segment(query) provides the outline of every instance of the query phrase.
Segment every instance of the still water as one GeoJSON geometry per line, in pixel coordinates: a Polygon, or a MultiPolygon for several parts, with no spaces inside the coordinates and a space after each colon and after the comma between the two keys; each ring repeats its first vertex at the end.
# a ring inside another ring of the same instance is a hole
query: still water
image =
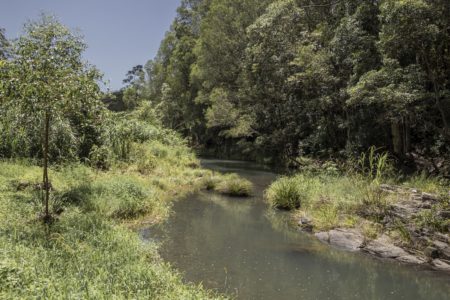
{"type": "Polygon", "coordinates": [[[450,276],[416,267],[378,260],[360,253],[347,253],[322,244],[307,234],[300,232],[288,225],[286,213],[272,211],[268,209],[262,198],[264,189],[276,178],[275,174],[257,165],[245,162],[214,160],[203,160],[203,167],[222,172],[234,172],[252,181],[255,187],[254,196],[250,198],[232,198],[205,192],[194,195],[177,202],[174,207],[174,213],[168,222],[160,226],[144,229],[141,233],[144,239],[161,242],[160,255],[183,274],[186,282],[201,283],[206,287],[242,299],[412,299],[450,299],[450,276]]]}

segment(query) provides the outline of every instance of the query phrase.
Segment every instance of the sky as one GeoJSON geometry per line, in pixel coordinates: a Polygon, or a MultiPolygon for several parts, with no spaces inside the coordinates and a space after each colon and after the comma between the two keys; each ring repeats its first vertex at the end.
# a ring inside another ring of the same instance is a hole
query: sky
{"type": "Polygon", "coordinates": [[[112,90],[120,89],[126,73],[135,65],[144,64],[155,56],[160,43],[173,20],[176,14],[176,9],[180,3],[180,0],[49,0],[0,0],[0,28],[5,28],[7,38],[17,38],[22,31],[23,24],[28,20],[38,18],[42,12],[56,15],[61,22],[73,30],[80,30],[88,47],[84,57],[104,73],[104,79],[109,81],[108,87],[112,90]]]}

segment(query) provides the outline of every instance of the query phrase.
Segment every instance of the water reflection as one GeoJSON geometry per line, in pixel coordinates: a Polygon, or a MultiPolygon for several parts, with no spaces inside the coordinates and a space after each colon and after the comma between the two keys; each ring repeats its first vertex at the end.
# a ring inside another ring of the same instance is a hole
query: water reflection
{"type": "Polygon", "coordinates": [[[277,176],[252,164],[238,162],[208,161],[204,165],[216,170],[237,172],[256,184],[255,198],[247,199],[238,199],[207,193],[201,193],[175,204],[175,213],[166,225],[142,231],[144,238],[155,237],[164,241],[160,251],[164,259],[170,262],[179,270],[184,273],[185,279],[197,283],[202,282],[206,286],[244,299],[447,299],[450,292],[449,277],[417,268],[378,261],[360,254],[351,254],[333,249],[316,241],[308,235],[297,232],[287,225],[286,214],[269,212],[261,199],[263,189],[277,176]]]}

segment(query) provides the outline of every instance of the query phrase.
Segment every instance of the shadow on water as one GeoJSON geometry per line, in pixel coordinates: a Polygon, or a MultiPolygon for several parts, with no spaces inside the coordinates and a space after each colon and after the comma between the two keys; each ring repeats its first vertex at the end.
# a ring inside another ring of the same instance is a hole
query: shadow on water
{"type": "Polygon", "coordinates": [[[162,257],[183,273],[186,281],[202,284],[206,287],[235,296],[240,299],[409,299],[449,299],[450,291],[450,277],[430,271],[390,262],[383,262],[364,255],[344,252],[334,249],[322,244],[307,234],[301,233],[288,226],[287,213],[268,210],[262,199],[264,189],[276,178],[276,174],[255,164],[243,162],[214,160],[204,160],[203,167],[222,172],[235,172],[252,181],[255,186],[254,197],[248,199],[232,198],[205,192],[197,194],[175,204],[173,217],[163,225],[141,230],[143,238],[163,241],[160,250],[162,257]]]}

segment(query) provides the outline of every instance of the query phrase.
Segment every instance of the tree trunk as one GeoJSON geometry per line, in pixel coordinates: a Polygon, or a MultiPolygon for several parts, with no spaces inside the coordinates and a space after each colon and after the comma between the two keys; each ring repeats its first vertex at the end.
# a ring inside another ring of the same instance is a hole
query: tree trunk
{"type": "Polygon", "coordinates": [[[44,215],[44,221],[47,222],[50,220],[49,206],[49,202],[50,186],[48,176],[48,158],[49,138],[50,116],[49,112],[45,112],[45,122],[43,152],[43,158],[44,162],[43,169],[43,186],[45,190],[44,201],[45,208],[44,215]]]}
{"type": "Polygon", "coordinates": [[[403,141],[404,143],[404,137],[402,132],[401,123],[397,120],[393,120],[391,124],[392,143],[393,145],[394,153],[398,155],[402,156],[404,152],[403,141]]]}

